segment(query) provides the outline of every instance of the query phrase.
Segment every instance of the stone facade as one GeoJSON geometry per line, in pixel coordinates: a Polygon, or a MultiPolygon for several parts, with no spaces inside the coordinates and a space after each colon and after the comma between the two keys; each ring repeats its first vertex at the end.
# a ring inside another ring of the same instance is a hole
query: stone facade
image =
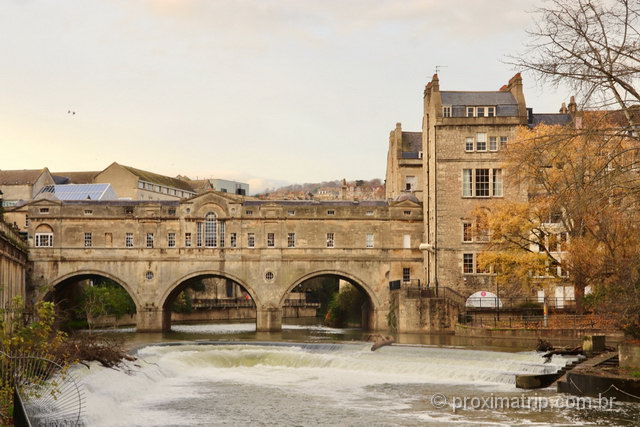
{"type": "Polygon", "coordinates": [[[248,200],[224,193],[209,192],[187,200],[173,201],[64,202],[38,199],[29,205],[30,224],[28,230],[36,299],[45,298],[66,280],[91,275],[100,275],[116,281],[128,291],[137,305],[137,330],[163,330],[170,326],[169,304],[190,278],[212,275],[230,279],[242,286],[251,296],[256,305],[258,330],[276,330],[280,328],[284,302],[292,290],[307,279],[324,275],[333,275],[346,280],[363,290],[370,299],[368,326],[373,329],[386,329],[389,306],[389,280],[402,279],[405,268],[416,278],[422,278],[422,255],[418,248],[423,232],[422,205],[409,200],[400,202],[308,201],[279,202],[248,200]],[[205,231],[215,226],[217,232],[215,239],[205,231]]]}
{"type": "Polygon", "coordinates": [[[26,302],[27,249],[25,244],[20,239],[13,229],[0,219],[0,308],[7,306],[14,298],[19,297],[26,302]]]}
{"type": "Polygon", "coordinates": [[[386,195],[388,199],[398,200],[411,194],[424,202],[424,240],[421,248],[424,254],[424,276],[428,287],[444,286],[453,288],[467,296],[478,290],[490,290],[493,286],[493,275],[477,268],[477,255],[486,247],[486,238],[476,232],[475,210],[489,207],[492,201],[505,199],[525,201],[527,197],[527,188],[521,188],[506,173],[502,166],[504,149],[520,126],[534,126],[540,123],[566,124],[572,121],[577,108],[573,99],[569,108],[563,106],[559,114],[536,114],[526,106],[521,75],[517,74],[497,91],[441,91],[437,74],[425,87],[423,102],[424,109],[422,132],[404,132],[399,122],[390,134],[386,176],[386,195]],[[417,190],[413,185],[413,176],[417,176],[417,190]],[[415,135],[420,135],[421,143],[415,142],[415,135]]]}
{"type": "Polygon", "coordinates": [[[404,193],[409,192],[413,193],[419,200],[423,200],[423,167],[422,132],[406,132],[402,131],[401,124],[397,123],[395,129],[390,132],[387,160],[387,167],[385,177],[385,190],[387,199],[394,199],[404,193]]]}

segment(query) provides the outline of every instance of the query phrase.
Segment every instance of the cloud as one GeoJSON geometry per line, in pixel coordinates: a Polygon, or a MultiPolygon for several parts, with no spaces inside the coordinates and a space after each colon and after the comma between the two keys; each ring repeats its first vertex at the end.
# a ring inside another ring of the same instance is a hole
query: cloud
{"type": "MultiPolygon", "coordinates": [[[[476,40],[498,33],[521,28],[527,24],[529,18],[524,10],[531,5],[531,1],[519,0],[326,0],[319,1],[285,0],[144,0],[145,11],[160,18],[184,23],[193,31],[194,25],[213,31],[232,35],[236,42],[240,41],[257,43],[268,37],[295,37],[299,40],[317,41],[341,33],[358,31],[375,30],[382,26],[401,24],[407,30],[424,34],[436,31],[454,38],[472,37],[476,40]]],[[[126,5],[130,8],[131,2],[126,1],[126,5]]]]}

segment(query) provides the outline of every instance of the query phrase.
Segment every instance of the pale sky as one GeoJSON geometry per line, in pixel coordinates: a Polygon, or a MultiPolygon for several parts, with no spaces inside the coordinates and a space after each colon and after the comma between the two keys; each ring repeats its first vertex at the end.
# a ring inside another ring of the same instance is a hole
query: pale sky
{"type": "MultiPolygon", "coordinates": [[[[384,178],[389,131],[400,121],[408,132],[421,130],[422,92],[437,65],[447,65],[440,70],[440,90],[496,90],[516,72],[504,63],[505,55],[521,50],[530,21],[531,0],[15,0],[0,0],[0,169],[26,169],[46,167],[53,171],[102,170],[113,161],[163,174],[236,179],[251,183],[252,193],[276,185],[338,179],[384,178]]],[[[539,89],[532,77],[525,75],[526,102],[538,112],[556,112],[568,94],[539,89]]]]}

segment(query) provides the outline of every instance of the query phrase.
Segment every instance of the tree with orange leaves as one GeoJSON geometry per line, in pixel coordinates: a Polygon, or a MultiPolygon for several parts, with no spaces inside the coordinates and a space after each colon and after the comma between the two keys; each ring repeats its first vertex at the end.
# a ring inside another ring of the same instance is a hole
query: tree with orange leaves
{"type": "Polygon", "coordinates": [[[485,268],[491,264],[497,273],[495,280],[526,287],[539,277],[574,286],[577,312],[583,313],[585,288],[590,285],[601,301],[613,307],[609,290],[615,290],[618,297],[624,288],[629,295],[629,307],[615,309],[624,317],[629,318],[632,306],[637,308],[633,324],[640,325],[640,298],[638,290],[640,267],[640,214],[638,210],[640,187],[638,140],[623,133],[609,121],[605,113],[588,112],[579,117],[574,126],[540,126],[519,129],[517,136],[506,151],[504,168],[512,185],[519,185],[527,194],[527,202],[496,201],[488,209],[475,212],[491,237],[487,250],[479,257],[479,264],[485,268]]]}

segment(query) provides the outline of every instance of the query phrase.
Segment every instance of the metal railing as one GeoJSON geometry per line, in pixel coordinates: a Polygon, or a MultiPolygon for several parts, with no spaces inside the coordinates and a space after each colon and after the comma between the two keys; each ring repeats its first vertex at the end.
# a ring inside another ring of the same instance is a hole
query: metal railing
{"type": "Polygon", "coordinates": [[[467,311],[482,311],[498,309],[503,310],[543,310],[545,303],[549,309],[575,309],[575,298],[571,297],[556,297],[518,296],[516,297],[475,297],[466,299],[465,304],[467,311]]]}
{"type": "MultiPolygon", "coordinates": [[[[251,308],[256,306],[252,299],[240,298],[219,298],[217,299],[195,298],[192,303],[195,308],[205,309],[210,308],[251,308]]],[[[286,299],[284,303],[284,307],[296,307],[319,308],[321,303],[313,302],[309,302],[303,299],[286,299]]]]}
{"type": "Polygon", "coordinates": [[[513,315],[496,317],[478,316],[470,313],[460,314],[459,323],[468,326],[482,328],[515,329],[563,329],[584,330],[591,329],[612,330],[616,328],[613,320],[603,316],[592,314],[579,315],[575,314],[552,314],[547,316],[541,315],[530,316],[528,315],[519,316],[513,315]]]}

